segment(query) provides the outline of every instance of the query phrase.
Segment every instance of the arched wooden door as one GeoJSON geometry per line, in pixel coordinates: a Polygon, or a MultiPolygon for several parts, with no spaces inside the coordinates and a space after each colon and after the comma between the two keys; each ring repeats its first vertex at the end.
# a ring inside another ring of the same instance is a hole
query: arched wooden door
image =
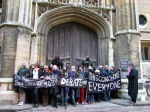
{"type": "Polygon", "coordinates": [[[97,35],[94,31],[87,27],[77,23],[64,23],[66,24],[62,24],[51,29],[48,34],[47,43],[48,50],[47,53],[47,59],[49,64],[55,56],[59,56],[63,61],[65,63],[69,65],[75,65],[79,64],[81,60],[85,59],[86,56],[89,56],[95,66],[97,65],[98,51],[98,40],[97,35]]]}

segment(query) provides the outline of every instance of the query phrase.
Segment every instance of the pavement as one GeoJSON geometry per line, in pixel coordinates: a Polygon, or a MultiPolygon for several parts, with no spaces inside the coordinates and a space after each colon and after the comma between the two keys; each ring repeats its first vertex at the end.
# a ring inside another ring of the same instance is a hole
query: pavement
{"type": "Polygon", "coordinates": [[[150,112],[150,100],[145,102],[137,101],[137,102],[134,106],[130,104],[128,99],[122,99],[124,98],[119,99],[113,99],[109,101],[103,101],[97,102],[93,104],[88,104],[82,105],[80,104],[76,106],[71,106],[73,105],[69,104],[67,109],[66,109],[63,107],[59,106],[56,110],[54,107],[53,109],[51,105],[44,107],[40,105],[39,106],[38,108],[33,108],[32,104],[25,104],[22,106],[18,106],[17,104],[13,105],[0,105],[0,112],[111,112],[109,111],[114,112],[118,111],[121,112],[150,112]]]}

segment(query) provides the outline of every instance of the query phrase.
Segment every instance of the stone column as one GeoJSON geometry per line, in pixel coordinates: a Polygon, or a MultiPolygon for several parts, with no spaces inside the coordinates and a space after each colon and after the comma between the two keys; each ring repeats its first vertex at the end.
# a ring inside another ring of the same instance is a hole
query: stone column
{"type": "MultiPolygon", "coordinates": [[[[137,20],[138,13],[137,15],[137,10],[136,5],[137,7],[136,0],[118,0],[116,4],[116,27],[117,31],[115,34],[116,39],[115,48],[115,66],[116,64],[119,69],[121,60],[127,60],[129,64],[131,62],[135,64],[137,69],[138,69],[139,75],[139,86],[138,99],[145,97],[144,83],[141,78],[141,73],[140,69],[141,63],[140,49],[140,34],[138,31],[138,27],[137,23],[138,19],[137,20]]],[[[122,81],[122,88],[120,91],[119,97],[120,96],[121,96],[129,98],[127,88],[128,81],[126,77],[128,70],[127,72],[127,67],[123,72],[121,69],[122,81]]]]}
{"type": "Polygon", "coordinates": [[[39,44],[39,36],[36,34],[32,35],[31,36],[31,46],[30,59],[30,64],[33,64],[39,62],[39,46],[38,48],[39,44]]]}
{"type": "Polygon", "coordinates": [[[17,46],[16,55],[15,68],[15,72],[16,74],[18,70],[22,63],[26,63],[28,68],[29,64],[29,60],[30,56],[29,58],[30,54],[30,43],[31,39],[30,41],[31,36],[30,38],[30,33],[28,33],[32,31],[26,29],[26,31],[24,28],[20,28],[20,30],[17,41],[17,46]]]}

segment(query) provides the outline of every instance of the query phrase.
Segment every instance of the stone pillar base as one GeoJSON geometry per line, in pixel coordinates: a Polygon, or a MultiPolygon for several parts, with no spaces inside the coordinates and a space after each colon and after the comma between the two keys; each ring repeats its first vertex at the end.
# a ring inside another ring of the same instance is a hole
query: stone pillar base
{"type": "Polygon", "coordinates": [[[18,93],[17,93],[13,91],[0,91],[0,105],[3,105],[8,104],[6,105],[13,104],[17,104],[19,99],[18,97],[18,93]]]}
{"type": "Polygon", "coordinates": [[[19,98],[18,97],[18,93],[14,92],[12,86],[12,78],[0,78],[0,105],[10,104],[14,104],[18,103],[19,98]]]}
{"type": "MultiPolygon", "coordinates": [[[[131,99],[129,95],[128,94],[128,90],[126,89],[122,89],[124,90],[119,90],[117,96],[118,94],[118,97],[122,98],[131,99]]],[[[137,100],[142,101],[142,102],[146,100],[147,94],[146,96],[146,91],[142,90],[139,90],[138,93],[137,100]]]]}
{"type": "MultiPolygon", "coordinates": [[[[147,96],[146,90],[144,85],[144,81],[141,79],[138,80],[139,85],[138,89],[139,87],[138,93],[137,100],[141,101],[145,101],[147,96]]],[[[127,79],[123,79],[121,80],[122,84],[122,89],[118,91],[117,96],[121,98],[125,98],[130,99],[130,96],[128,94],[128,88],[127,90],[128,80],[127,79]]]]}

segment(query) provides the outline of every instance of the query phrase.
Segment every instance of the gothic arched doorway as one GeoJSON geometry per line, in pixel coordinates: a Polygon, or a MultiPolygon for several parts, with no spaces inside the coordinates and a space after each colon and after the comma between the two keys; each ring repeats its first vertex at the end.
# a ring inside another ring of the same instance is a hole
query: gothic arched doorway
{"type": "Polygon", "coordinates": [[[86,56],[88,56],[92,59],[91,60],[95,66],[97,65],[98,51],[98,40],[97,35],[94,31],[87,27],[78,23],[72,22],[68,22],[70,23],[65,23],[52,28],[49,32],[47,36],[47,48],[48,46],[47,55],[47,59],[49,63],[50,63],[55,56],[59,56],[63,61],[65,63],[69,65],[75,65],[79,64],[81,60],[85,59],[86,56]]]}

